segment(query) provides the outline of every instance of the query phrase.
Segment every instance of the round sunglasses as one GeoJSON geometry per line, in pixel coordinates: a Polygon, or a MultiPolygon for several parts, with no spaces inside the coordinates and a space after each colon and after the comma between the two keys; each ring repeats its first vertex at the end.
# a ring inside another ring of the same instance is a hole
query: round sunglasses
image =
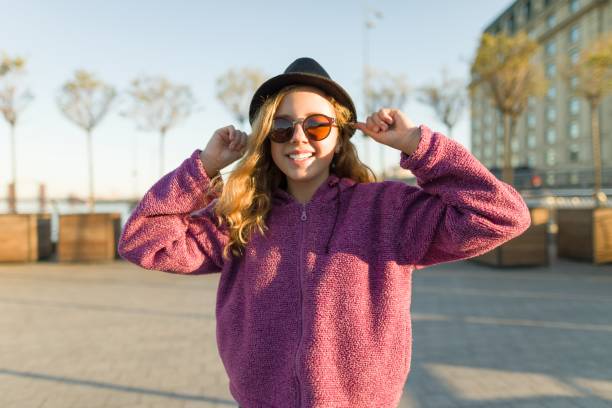
{"type": "Polygon", "coordinates": [[[291,140],[295,125],[300,123],[305,134],[310,140],[317,141],[323,140],[329,136],[332,127],[337,127],[336,118],[329,117],[323,114],[312,114],[302,119],[293,120],[283,117],[274,118],[271,130],[269,136],[272,141],[279,143],[284,143],[291,140]]]}

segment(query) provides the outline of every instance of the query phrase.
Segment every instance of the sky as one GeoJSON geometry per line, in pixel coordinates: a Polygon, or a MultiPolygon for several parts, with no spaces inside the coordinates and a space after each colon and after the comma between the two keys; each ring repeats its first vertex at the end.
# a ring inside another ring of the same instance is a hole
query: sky
{"type": "MultiPolygon", "coordinates": [[[[120,95],[114,107],[93,131],[95,192],[98,198],[139,197],[160,178],[158,159],[159,134],[137,130],[134,122],[118,114],[128,101],[123,94],[132,79],[142,75],[162,75],[174,82],[190,86],[197,101],[198,111],[169,132],[166,138],[165,172],[175,169],[197,149],[203,149],[216,129],[229,125],[241,127],[216,97],[215,80],[227,70],[248,67],[260,69],[269,77],[281,74],[292,61],[303,56],[315,58],[333,78],[348,91],[357,106],[359,119],[363,120],[362,80],[364,51],[367,47],[369,65],[376,70],[405,75],[412,89],[440,80],[442,68],[454,77],[466,79],[482,30],[513,2],[506,0],[433,0],[425,2],[410,0],[285,2],[274,0],[245,1],[75,0],[40,1],[30,0],[0,0],[0,53],[26,58],[27,71],[20,84],[35,96],[20,116],[16,129],[18,193],[20,199],[35,196],[39,183],[45,183],[49,197],[58,198],[71,194],[86,197],[88,184],[85,132],[64,118],[57,107],[56,98],[61,85],[72,77],[76,69],[88,70],[117,89],[120,95]],[[365,15],[374,21],[374,27],[364,30],[365,15]],[[373,17],[375,10],[383,14],[380,18],[373,17]]],[[[401,110],[414,122],[442,132],[447,131],[429,108],[416,100],[413,93],[401,110]]],[[[9,126],[0,118],[0,198],[5,197],[10,175],[9,126]]],[[[379,145],[371,140],[367,143],[358,131],[352,139],[362,160],[376,171],[380,170],[379,145]]],[[[469,116],[467,109],[452,134],[461,143],[470,149],[469,116]]],[[[386,168],[399,165],[400,152],[383,145],[386,168]]]]}

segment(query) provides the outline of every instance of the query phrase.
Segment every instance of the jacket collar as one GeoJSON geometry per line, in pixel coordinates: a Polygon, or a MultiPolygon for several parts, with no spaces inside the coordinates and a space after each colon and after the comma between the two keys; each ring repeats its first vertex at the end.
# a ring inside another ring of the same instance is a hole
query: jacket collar
{"type": "MultiPolygon", "coordinates": [[[[331,172],[328,177],[317,189],[308,204],[316,202],[329,202],[336,199],[339,193],[340,193],[347,188],[357,183],[353,180],[345,177],[341,178],[331,172]]],[[[291,204],[296,204],[299,202],[288,192],[279,187],[272,194],[272,199],[273,205],[278,205],[283,206],[291,204]]]]}

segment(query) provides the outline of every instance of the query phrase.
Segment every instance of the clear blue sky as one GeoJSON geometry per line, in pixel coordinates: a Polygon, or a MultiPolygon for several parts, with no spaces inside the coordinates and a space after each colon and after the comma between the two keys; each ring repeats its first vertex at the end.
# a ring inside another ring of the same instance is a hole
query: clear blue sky
{"type": "MultiPolygon", "coordinates": [[[[82,131],[62,116],[55,105],[55,97],[61,85],[79,68],[90,70],[122,91],[131,79],[142,74],[167,76],[171,80],[190,85],[202,109],[167,135],[166,170],[174,169],[197,148],[203,148],[216,128],[236,123],[215,97],[215,79],[228,69],[246,66],[259,68],[271,76],[281,73],[296,57],[309,56],[318,60],[335,80],[342,84],[352,96],[357,106],[362,106],[363,29],[364,1],[313,1],[309,2],[253,1],[93,1],[60,0],[56,1],[0,0],[0,52],[24,56],[28,65],[24,83],[36,97],[20,117],[17,132],[19,196],[33,196],[37,183],[46,182],[50,197],[61,197],[71,192],[85,196],[87,191],[87,170],[85,137],[82,131]]],[[[452,75],[467,78],[480,33],[512,1],[506,0],[441,0],[435,1],[381,0],[368,6],[382,12],[383,16],[369,32],[369,61],[373,68],[406,75],[412,87],[439,79],[441,68],[446,67],[452,75]]],[[[93,132],[96,192],[99,197],[117,197],[134,194],[133,178],[134,146],[138,147],[137,161],[139,170],[138,195],[142,193],[158,179],[158,135],[136,130],[132,122],[119,116],[116,110],[108,115],[93,132]]],[[[8,126],[2,119],[0,126],[0,197],[4,197],[10,175],[8,126]]],[[[403,110],[414,122],[426,124],[437,130],[445,130],[428,108],[411,98],[403,110]]],[[[468,111],[453,133],[459,142],[470,147],[468,111]]],[[[378,170],[378,145],[370,144],[372,161],[367,163],[378,170]]],[[[388,164],[399,163],[399,152],[388,149],[385,156],[388,164]]],[[[356,134],[356,145],[362,158],[365,146],[360,135],[356,134]]]]}

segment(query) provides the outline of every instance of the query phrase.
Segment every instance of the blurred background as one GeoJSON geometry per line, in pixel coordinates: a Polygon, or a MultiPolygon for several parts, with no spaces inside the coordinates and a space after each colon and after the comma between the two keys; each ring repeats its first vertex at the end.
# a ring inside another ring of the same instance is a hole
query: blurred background
{"type": "MultiPolygon", "coordinates": [[[[88,157],[85,130],[66,118],[57,104],[64,83],[74,80],[76,70],[84,70],[117,91],[107,111],[92,131],[93,166],[96,199],[119,200],[138,198],[160,177],[159,130],[144,128],[139,121],[126,115],[133,107],[134,99],[129,92],[135,79],[164,78],[173,85],[187,87],[191,97],[187,103],[189,112],[167,131],[164,143],[164,172],[174,169],[197,148],[203,148],[216,128],[231,124],[249,131],[248,122],[243,124],[219,96],[223,86],[219,81],[248,88],[242,99],[249,101],[257,82],[281,73],[296,57],[307,56],[317,59],[335,80],[345,87],[355,101],[361,118],[365,118],[364,81],[370,72],[370,87],[387,88],[397,85],[406,92],[401,108],[416,122],[446,132],[444,125],[428,105],[418,100],[417,87],[441,82],[443,71],[467,85],[469,70],[482,30],[508,5],[508,1],[473,0],[458,2],[445,1],[422,4],[390,0],[375,2],[314,2],[298,6],[278,1],[250,2],[222,2],[66,1],[51,3],[41,1],[3,2],[0,18],[0,51],[10,58],[22,57],[25,66],[17,81],[20,91],[29,91],[30,98],[20,113],[15,128],[19,209],[32,210],[27,201],[38,197],[41,183],[45,185],[47,197],[54,199],[77,198],[86,199],[88,187],[88,157]]],[[[379,173],[399,165],[399,153],[385,148],[382,162],[378,147],[360,135],[354,139],[363,161],[379,173]],[[367,155],[366,142],[371,144],[372,154],[367,155]]],[[[0,125],[0,197],[6,197],[11,175],[10,125],[3,119],[0,125]]],[[[457,120],[453,135],[465,146],[470,147],[469,116],[465,108],[457,120]]]]}
{"type": "MultiPolygon", "coordinates": [[[[0,0],[0,305],[0,404],[1,408],[130,407],[235,407],[216,347],[214,312],[219,273],[192,278],[149,271],[119,260],[115,247],[123,224],[146,190],[198,149],[203,149],[216,129],[231,124],[250,133],[246,112],[253,92],[264,80],[281,73],[296,57],[313,57],[353,96],[360,120],[381,107],[399,107],[414,121],[446,134],[469,149],[495,176],[517,188],[529,206],[532,224],[522,235],[480,256],[413,274],[414,359],[400,408],[480,407],[612,407],[612,205],[612,0],[313,1],[306,3],[271,1],[17,1],[0,0]]],[[[400,153],[357,134],[353,138],[361,160],[373,169],[379,179],[417,183],[410,171],[399,168],[400,153]]]]}

